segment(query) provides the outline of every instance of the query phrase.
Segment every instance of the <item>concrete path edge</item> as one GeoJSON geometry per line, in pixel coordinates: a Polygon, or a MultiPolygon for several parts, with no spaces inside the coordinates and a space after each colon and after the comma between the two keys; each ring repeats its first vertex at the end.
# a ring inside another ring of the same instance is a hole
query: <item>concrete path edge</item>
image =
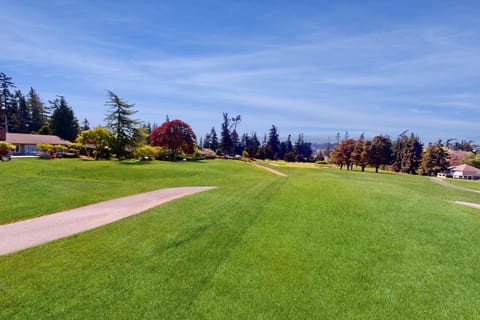
{"type": "Polygon", "coordinates": [[[187,187],[167,188],[119,198],[56,213],[8,224],[0,225],[0,256],[8,254],[72,235],[78,233],[89,230],[141,213],[165,203],[193,194],[213,189],[214,187],[206,186],[208,187],[187,187]]]}

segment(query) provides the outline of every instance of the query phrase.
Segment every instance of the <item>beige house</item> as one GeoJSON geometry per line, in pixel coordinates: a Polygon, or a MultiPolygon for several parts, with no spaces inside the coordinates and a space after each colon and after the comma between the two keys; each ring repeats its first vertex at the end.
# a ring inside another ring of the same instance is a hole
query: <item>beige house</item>
{"type": "Polygon", "coordinates": [[[480,179],[480,170],[472,166],[465,164],[464,164],[457,166],[449,167],[449,172],[453,178],[459,179],[463,179],[474,180],[480,179]]]}
{"type": "Polygon", "coordinates": [[[17,133],[6,133],[6,142],[16,145],[16,149],[12,153],[13,156],[22,155],[36,155],[40,150],[35,146],[38,144],[65,145],[68,145],[72,143],[67,140],[62,139],[57,136],[51,135],[40,135],[17,133]]]}

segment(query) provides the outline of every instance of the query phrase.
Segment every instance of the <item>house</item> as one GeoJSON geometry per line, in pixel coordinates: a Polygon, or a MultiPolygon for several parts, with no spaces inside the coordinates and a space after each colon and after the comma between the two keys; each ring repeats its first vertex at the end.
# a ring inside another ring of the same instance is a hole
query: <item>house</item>
{"type": "Polygon", "coordinates": [[[71,144],[69,140],[64,140],[57,136],[51,135],[40,135],[17,133],[12,133],[6,132],[6,142],[16,145],[16,149],[12,153],[13,156],[26,155],[35,155],[41,151],[37,148],[37,144],[65,145],[71,144]]]}
{"type": "Polygon", "coordinates": [[[450,167],[448,169],[448,174],[457,179],[462,179],[475,180],[480,179],[480,169],[478,169],[472,166],[466,164],[462,164],[462,165],[450,167]]]}

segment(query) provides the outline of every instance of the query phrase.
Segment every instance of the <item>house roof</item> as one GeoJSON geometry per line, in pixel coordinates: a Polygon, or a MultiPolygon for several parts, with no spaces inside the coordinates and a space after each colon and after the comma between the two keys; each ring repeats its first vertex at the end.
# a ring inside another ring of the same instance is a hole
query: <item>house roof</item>
{"type": "Polygon", "coordinates": [[[68,140],[64,140],[57,136],[51,135],[36,135],[32,134],[14,133],[6,133],[6,141],[12,144],[34,145],[39,144],[65,145],[72,143],[68,140]]]}
{"type": "Polygon", "coordinates": [[[467,172],[472,172],[476,173],[480,175],[480,170],[474,167],[467,164],[463,164],[461,165],[452,167],[451,169],[452,171],[467,172]]]}

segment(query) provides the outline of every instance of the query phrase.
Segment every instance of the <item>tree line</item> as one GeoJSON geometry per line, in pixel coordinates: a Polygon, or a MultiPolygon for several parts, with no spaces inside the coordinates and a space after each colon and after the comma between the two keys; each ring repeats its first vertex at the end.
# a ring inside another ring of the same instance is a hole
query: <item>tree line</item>
{"type": "Polygon", "coordinates": [[[209,149],[219,155],[226,157],[232,157],[236,155],[253,158],[262,159],[293,161],[312,161],[313,152],[311,143],[305,141],[302,133],[299,135],[297,140],[292,144],[291,135],[284,141],[280,142],[278,129],[274,124],[260,142],[256,132],[249,133],[244,133],[240,136],[237,131],[237,127],[241,120],[241,116],[229,117],[228,113],[223,113],[223,121],[221,125],[220,137],[218,136],[214,126],[204,137],[200,139],[199,147],[203,149],[209,149]]]}
{"type": "Polygon", "coordinates": [[[416,134],[412,133],[408,135],[404,131],[393,142],[389,136],[379,135],[370,140],[365,139],[362,134],[358,140],[350,139],[346,139],[340,142],[334,149],[331,155],[333,163],[338,164],[341,170],[344,166],[348,170],[352,170],[354,166],[359,166],[363,172],[366,166],[370,166],[374,167],[376,172],[381,168],[409,174],[421,174],[432,175],[446,170],[449,165],[448,147],[443,144],[441,140],[435,143],[430,143],[425,148],[416,134]]]}
{"type": "Polygon", "coordinates": [[[53,100],[49,100],[49,106],[43,103],[35,89],[31,87],[28,93],[24,95],[21,90],[17,89],[11,78],[0,71],[0,103],[2,111],[1,122],[2,127],[7,123],[7,132],[18,133],[53,134],[67,140],[73,141],[81,129],[90,128],[88,122],[85,118],[82,128],[74,114],[73,110],[68,104],[64,96],[57,96],[53,100]]]}
{"type": "MultiPolygon", "coordinates": [[[[299,134],[295,142],[289,134],[286,140],[280,141],[279,129],[274,124],[260,140],[256,132],[239,134],[238,128],[242,120],[241,115],[231,116],[224,112],[219,135],[214,127],[197,143],[196,135],[188,124],[178,119],[171,122],[167,115],[166,121],[160,126],[143,123],[133,117],[135,113],[134,104],[130,104],[118,97],[115,93],[108,91],[108,100],[105,105],[108,109],[106,113],[105,126],[90,127],[87,119],[80,125],[72,109],[62,95],[50,101],[48,106],[44,105],[36,91],[32,87],[26,96],[18,90],[10,77],[0,72],[0,97],[2,117],[0,124],[8,123],[8,132],[43,134],[55,134],[63,139],[77,142],[77,148],[97,158],[108,158],[112,156],[122,159],[138,156],[146,156],[174,160],[185,155],[199,154],[199,150],[226,158],[236,157],[290,161],[323,161],[327,160],[339,165],[340,169],[352,170],[354,166],[360,167],[363,172],[368,165],[374,167],[376,172],[381,168],[412,174],[433,174],[444,170],[448,165],[448,149],[467,152],[470,160],[476,157],[476,150],[471,141],[450,139],[444,144],[440,141],[424,146],[415,134],[401,133],[393,142],[389,136],[379,135],[370,140],[366,139],[363,134],[357,140],[349,138],[347,131],[342,141],[338,132],[336,146],[331,153],[329,143],[327,149],[314,154],[311,143],[304,140],[303,134],[299,134]]],[[[460,159],[466,155],[451,154],[460,159]]]]}

